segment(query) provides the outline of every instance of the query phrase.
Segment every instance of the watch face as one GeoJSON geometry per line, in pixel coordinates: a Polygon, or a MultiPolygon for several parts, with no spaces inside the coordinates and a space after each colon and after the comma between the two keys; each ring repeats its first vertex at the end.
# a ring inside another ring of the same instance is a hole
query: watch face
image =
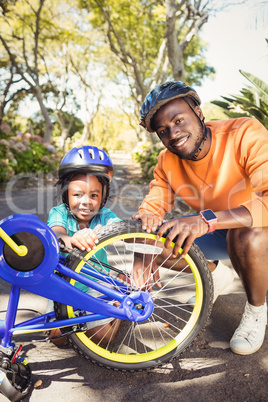
{"type": "Polygon", "coordinates": [[[202,214],[204,218],[208,221],[212,220],[217,219],[217,218],[213,211],[211,210],[206,210],[202,211],[202,214]]]}

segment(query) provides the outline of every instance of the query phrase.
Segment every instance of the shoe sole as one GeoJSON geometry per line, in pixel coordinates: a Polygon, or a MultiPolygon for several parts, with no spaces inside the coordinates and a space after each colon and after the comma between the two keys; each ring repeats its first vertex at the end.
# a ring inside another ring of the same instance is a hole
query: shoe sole
{"type": "Polygon", "coordinates": [[[230,347],[231,351],[236,354],[243,355],[249,355],[254,353],[260,349],[263,343],[262,344],[253,350],[249,351],[251,352],[246,352],[233,349],[235,348],[230,347]]]}

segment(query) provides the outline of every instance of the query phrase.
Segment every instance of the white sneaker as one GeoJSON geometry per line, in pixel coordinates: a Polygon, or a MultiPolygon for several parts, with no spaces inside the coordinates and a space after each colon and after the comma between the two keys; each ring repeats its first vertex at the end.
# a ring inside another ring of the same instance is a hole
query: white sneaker
{"type": "Polygon", "coordinates": [[[253,306],[247,302],[245,308],[244,314],[243,315],[239,326],[236,330],[230,342],[230,347],[233,352],[242,355],[246,355],[251,354],[257,351],[262,345],[264,340],[267,322],[267,304],[266,302],[260,307],[253,306]]]}
{"type": "Polygon", "coordinates": [[[212,273],[213,282],[214,288],[214,295],[213,302],[214,304],[216,300],[219,295],[233,282],[234,278],[234,274],[232,269],[225,265],[220,261],[218,261],[216,268],[212,273]]]}
{"type": "MultiPolygon", "coordinates": [[[[225,265],[220,261],[219,260],[215,270],[212,272],[212,276],[214,288],[214,295],[213,302],[214,304],[216,300],[219,295],[233,282],[234,278],[234,274],[232,270],[232,269],[225,265]]],[[[187,304],[195,304],[196,298],[194,294],[187,302],[187,304]]]]}

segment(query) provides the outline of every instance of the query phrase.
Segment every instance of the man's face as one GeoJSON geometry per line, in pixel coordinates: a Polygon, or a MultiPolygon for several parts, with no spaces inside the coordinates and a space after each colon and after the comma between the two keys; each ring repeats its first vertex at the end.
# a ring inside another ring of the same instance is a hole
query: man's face
{"type": "MultiPolygon", "coordinates": [[[[177,155],[182,159],[192,159],[198,151],[203,139],[203,128],[198,118],[186,102],[181,99],[174,99],[160,108],[153,117],[151,124],[166,148],[171,152],[177,155]]],[[[195,111],[202,120],[203,117],[200,108],[196,106],[195,111]]],[[[204,156],[202,151],[197,159],[199,159],[204,156]]]]}

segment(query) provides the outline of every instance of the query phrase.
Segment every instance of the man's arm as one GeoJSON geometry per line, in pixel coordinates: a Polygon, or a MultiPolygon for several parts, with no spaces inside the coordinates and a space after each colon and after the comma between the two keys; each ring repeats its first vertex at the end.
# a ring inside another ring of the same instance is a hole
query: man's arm
{"type": "MultiPolygon", "coordinates": [[[[172,229],[166,237],[165,246],[167,249],[171,244],[175,237],[178,236],[174,246],[173,257],[178,256],[180,248],[184,245],[183,249],[182,258],[186,255],[195,239],[202,236],[208,232],[208,224],[204,221],[200,215],[181,217],[167,222],[162,225],[158,231],[157,238],[159,239],[168,229],[172,229]]],[[[231,210],[214,212],[218,219],[216,229],[227,229],[247,227],[252,227],[252,218],[250,212],[245,207],[241,206],[231,210]]]]}

